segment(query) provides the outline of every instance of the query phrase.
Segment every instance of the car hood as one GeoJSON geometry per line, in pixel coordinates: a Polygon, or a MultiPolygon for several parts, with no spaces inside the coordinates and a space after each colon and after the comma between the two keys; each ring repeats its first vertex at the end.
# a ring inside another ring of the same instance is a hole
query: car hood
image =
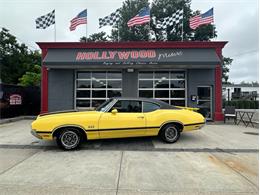
{"type": "Polygon", "coordinates": [[[101,112],[93,111],[84,111],[70,110],[66,110],[68,111],[63,111],[51,112],[38,115],[37,119],[44,119],[49,118],[60,117],[64,117],[77,116],[81,115],[96,114],[101,112]]]}

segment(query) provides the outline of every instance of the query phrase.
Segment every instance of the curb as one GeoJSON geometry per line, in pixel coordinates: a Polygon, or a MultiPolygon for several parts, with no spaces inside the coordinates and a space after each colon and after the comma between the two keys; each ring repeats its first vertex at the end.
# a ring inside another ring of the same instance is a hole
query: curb
{"type": "Polygon", "coordinates": [[[21,116],[17,117],[4,119],[0,119],[0,124],[2,124],[14,122],[21,120],[26,120],[24,119],[29,120],[33,120],[37,118],[37,116],[21,116]]]}

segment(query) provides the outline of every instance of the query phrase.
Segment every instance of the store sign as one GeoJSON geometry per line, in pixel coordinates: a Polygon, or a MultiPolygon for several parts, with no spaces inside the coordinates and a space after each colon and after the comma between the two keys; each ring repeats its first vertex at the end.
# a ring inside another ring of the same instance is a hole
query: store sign
{"type": "Polygon", "coordinates": [[[21,105],[22,103],[22,99],[21,95],[17,94],[12,94],[11,96],[10,94],[9,103],[11,105],[21,105]]]}
{"type": "Polygon", "coordinates": [[[158,64],[160,61],[169,60],[176,57],[181,56],[183,55],[183,51],[178,50],[169,52],[168,51],[148,50],[122,50],[118,51],[114,50],[109,50],[107,51],[85,51],[87,52],[82,51],[78,51],[76,55],[76,61],[102,61],[107,64],[111,63],[112,64],[113,62],[117,64],[122,63],[122,64],[127,63],[127,64],[131,63],[135,63],[139,64],[142,63],[146,64],[147,63],[158,64]]]}
{"type": "Polygon", "coordinates": [[[74,66],[83,67],[90,65],[91,66],[100,66],[121,65],[125,66],[140,65],[171,65],[175,64],[179,66],[182,65],[186,66],[189,65],[195,66],[196,65],[209,65],[209,67],[213,67],[221,61],[216,54],[215,49],[203,49],[177,48],[173,49],[163,48],[165,49],[157,48],[159,49],[153,48],[142,49],[134,48],[125,48],[127,49],[119,48],[101,48],[103,49],[98,48],[92,49],[88,48],[82,49],[78,48],[72,49],[68,49],[65,48],[61,49],[48,49],[47,56],[43,59],[43,64],[50,67],[63,68],[70,68],[74,66]]]}

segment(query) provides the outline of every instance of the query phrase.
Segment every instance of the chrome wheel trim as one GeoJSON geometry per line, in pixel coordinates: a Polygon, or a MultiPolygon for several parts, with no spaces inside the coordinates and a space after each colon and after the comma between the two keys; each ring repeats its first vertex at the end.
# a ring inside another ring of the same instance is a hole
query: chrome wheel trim
{"type": "Polygon", "coordinates": [[[168,127],[165,131],[165,137],[168,141],[172,142],[173,141],[177,138],[178,134],[178,130],[174,127],[168,127]]]}
{"type": "Polygon", "coordinates": [[[66,148],[74,148],[78,145],[79,141],[79,137],[78,134],[73,131],[65,131],[61,136],[61,140],[60,138],[62,145],[66,148]]]}

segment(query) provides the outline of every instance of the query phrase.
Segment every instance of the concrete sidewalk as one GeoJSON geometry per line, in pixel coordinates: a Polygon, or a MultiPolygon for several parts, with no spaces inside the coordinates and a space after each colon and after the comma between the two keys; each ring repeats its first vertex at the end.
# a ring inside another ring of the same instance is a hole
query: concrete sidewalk
{"type": "Polygon", "coordinates": [[[120,139],[100,140],[88,142],[79,151],[67,152],[58,149],[55,142],[47,142],[37,139],[30,135],[30,121],[24,120],[11,123],[0,125],[0,194],[233,194],[258,194],[258,129],[247,127],[228,125],[209,125],[198,131],[183,133],[179,141],[174,144],[165,144],[157,138],[142,138],[120,139]]]}

